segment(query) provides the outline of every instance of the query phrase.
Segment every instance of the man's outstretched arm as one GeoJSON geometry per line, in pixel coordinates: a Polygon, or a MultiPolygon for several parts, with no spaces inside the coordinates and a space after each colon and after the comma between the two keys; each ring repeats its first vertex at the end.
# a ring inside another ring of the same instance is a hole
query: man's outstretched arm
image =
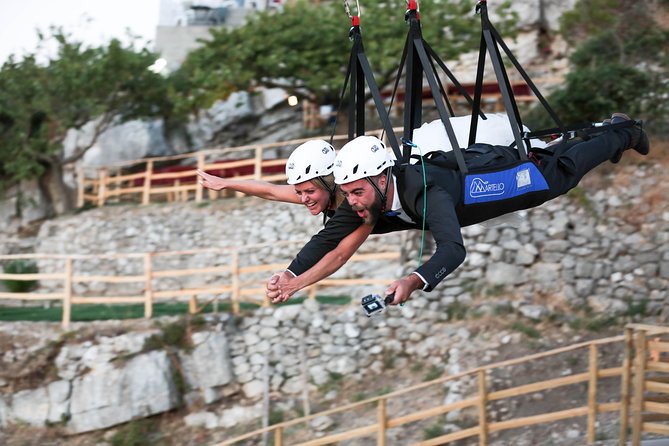
{"type": "Polygon", "coordinates": [[[267,284],[267,294],[273,301],[278,299],[278,285],[279,277],[300,276],[308,271],[328,255],[328,261],[333,262],[333,266],[323,262],[318,269],[313,271],[305,278],[305,282],[310,282],[306,286],[330,275],[345,263],[367,237],[373,228],[362,229],[353,237],[342,243],[350,235],[363,226],[361,220],[345,201],[337,210],[335,214],[326,224],[324,228],[315,235],[311,239],[299,252],[286,271],[274,274],[267,284]]]}
{"type": "Polygon", "coordinates": [[[318,263],[302,274],[295,276],[288,271],[280,274],[274,282],[276,289],[274,290],[276,294],[272,294],[271,298],[273,303],[285,302],[287,300],[298,291],[326,278],[341,268],[351,257],[368,237],[373,228],[367,225],[362,225],[342,240],[333,251],[326,254],[318,263]]]}
{"type": "MultiPolygon", "coordinates": [[[[427,226],[431,232],[436,243],[436,250],[432,257],[409,275],[392,283],[386,291],[386,295],[394,294],[393,304],[398,304],[406,301],[412,292],[418,289],[430,291],[441,281],[458,267],[464,261],[466,254],[453,198],[439,187],[434,186],[428,189],[428,194],[425,219],[427,226]]],[[[422,215],[423,201],[421,197],[415,205],[422,215]]]]}

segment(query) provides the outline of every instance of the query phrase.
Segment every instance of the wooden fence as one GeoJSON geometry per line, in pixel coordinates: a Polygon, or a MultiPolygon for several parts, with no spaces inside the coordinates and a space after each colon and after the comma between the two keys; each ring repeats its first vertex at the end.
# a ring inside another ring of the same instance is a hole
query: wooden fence
{"type": "MultiPolygon", "coordinates": [[[[253,179],[272,182],[285,180],[285,165],[287,158],[280,157],[266,160],[267,151],[285,148],[292,148],[316,137],[278,142],[208,150],[174,156],[150,158],[114,164],[94,169],[78,167],[77,172],[78,191],[77,206],[82,207],[88,204],[101,207],[110,201],[123,202],[137,202],[145,205],[157,200],[201,202],[205,197],[205,190],[209,199],[214,199],[227,191],[219,192],[205,189],[197,180],[196,169],[200,169],[222,177],[243,180],[253,179]],[[170,167],[157,167],[168,163],[170,167]]],[[[347,141],[348,135],[335,135],[332,143],[341,144],[347,141]]],[[[382,137],[382,130],[367,133],[382,137]]],[[[322,139],[329,140],[329,136],[321,136],[322,139]]]]}
{"type": "Polygon", "coordinates": [[[619,445],[626,445],[629,427],[632,431],[632,445],[639,446],[643,433],[669,435],[669,425],[661,422],[669,419],[669,362],[661,357],[669,351],[669,343],[666,339],[669,328],[637,325],[628,325],[624,335],[581,343],[545,352],[483,366],[459,374],[447,376],[390,393],[290,421],[283,422],[224,441],[217,446],[230,446],[246,440],[253,440],[268,434],[273,435],[274,446],[284,446],[284,434],[289,430],[308,423],[316,418],[363,410],[368,412],[356,418],[373,421],[368,424],[307,441],[291,442],[290,446],[312,446],[332,444],[341,441],[366,437],[372,445],[387,446],[387,434],[390,429],[405,427],[409,424],[443,415],[456,410],[468,409],[476,411],[478,422],[474,426],[412,444],[412,446],[436,446],[467,438],[478,438],[479,445],[488,446],[490,434],[513,429],[577,418],[585,418],[587,442],[592,443],[596,440],[598,415],[609,413],[619,414],[619,445]],[[554,359],[559,355],[576,352],[587,357],[587,369],[580,373],[575,373],[503,389],[491,389],[490,375],[507,367],[554,359]],[[584,404],[550,412],[497,421],[491,417],[491,404],[508,404],[510,399],[581,384],[587,386],[584,404]],[[439,393],[438,387],[466,377],[476,380],[476,393],[458,401],[418,410],[411,413],[396,416],[388,412],[393,400],[412,397],[421,390],[435,388],[434,393],[439,393]],[[605,368],[600,366],[601,348],[616,345],[624,350],[621,365],[605,368]],[[603,395],[598,386],[605,380],[619,380],[619,393],[603,395]],[[652,377],[647,376],[650,371],[655,372],[652,377]]]}
{"type": "MultiPolygon", "coordinates": [[[[251,303],[264,306],[270,305],[265,294],[265,284],[271,273],[284,269],[288,263],[248,264],[240,259],[253,250],[281,246],[298,246],[298,242],[278,242],[273,244],[251,245],[241,248],[228,248],[162,252],[97,255],[57,255],[37,254],[0,256],[0,262],[16,260],[31,260],[51,263],[48,273],[24,274],[14,274],[0,273],[0,280],[56,282],[56,286],[42,287],[46,292],[35,291],[26,293],[0,292],[0,300],[37,301],[61,301],[63,310],[62,325],[67,328],[71,321],[71,310],[73,305],[95,304],[144,304],[144,316],[151,319],[153,312],[153,306],[156,301],[168,299],[188,299],[190,312],[198,312],[198,297],[217,301],[229,301],[235,314],[240,311],[240,303],[251,303]],[[110,261],[135,262],[140,265],[137,274],[102,275],[98,274],[78,274],[74,264],[78,261],[110,261]],[[77,288],[95,282],[109,284],[133,284],[140,292],[118,295],[94,295],[90,291],[82,295],[75,292],[77,288]],[[159,267],[158,265],[183,265],[182,257],[210,255],[217,259],[210,266],[176,267],[159,267]],[[176,278],[190,278],[189,282],[198,285],[178,284],[176,278]]],[[[315,298],[318,289],[329,286],[360,285],[376,285],[381,286],[391,283],[395,278],[329,278],[308,288],[309,298],[315,298]]],[[[367,262],[375,260],[398,260],[400,256],[399,250],[367,254],[355,254],[349,262],[367,262]]]]}

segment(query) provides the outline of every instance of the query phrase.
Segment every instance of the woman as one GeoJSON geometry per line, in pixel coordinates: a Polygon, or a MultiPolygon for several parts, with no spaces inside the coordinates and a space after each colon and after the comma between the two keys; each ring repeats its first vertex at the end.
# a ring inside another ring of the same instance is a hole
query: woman
{"type": "Polygon", "coordinates": [[[334,148],[328,143],[322,140],[311,140],[297,147],[291,154],[287,161],[286,166],[287,185],[278,185],[264,181],[252,180],[232,180],[215,176],[198,169],[197,174],[201,177],[200,182],[206,188],[218,191],[226,189],[235,191],[269,200],[299,204],[303,204],[313,216],[322,213],[326,216],[332,215],[337,206],[336,197],[336,190],[332,173],[336,154],[334,148]]]}
{"type": "MultiPolygon", "coordinates": [[[[253,180],[232,180],[221,178],[197,169],[201,185],[209,189],[220,190],[227,189],[270,200],[304,205],[312,215],[323,214],[324,223],[328,216],[332,215],[343,199],[341,195],[336,193],[333,171],[336,153],[332,145],[322,140],[311,140],[297,147],[291,154],[286,163],[287,185],[278,185],[263,181],[253,180]]],[[[292,284],[291,295],[296,291],[312,284],[324,277],[328,276],[345,264],[348,260],[370,234],[373,228],[367,225],[360,225],[347,236],[306,274],[299,275],[292,284]]],[[[271,299],[275,296],[268,294],[271,299]]]]}

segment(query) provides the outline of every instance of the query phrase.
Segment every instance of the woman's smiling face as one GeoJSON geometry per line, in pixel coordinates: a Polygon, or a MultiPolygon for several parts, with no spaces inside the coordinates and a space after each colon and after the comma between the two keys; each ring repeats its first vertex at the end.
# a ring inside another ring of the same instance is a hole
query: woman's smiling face
{"type": "Polygon", "coordinates": [[[306,181],[294,185],[295,191],[301,202],[305,205],[312,215],[317,215],[327,210],[330,205],[330,193],[326,190],[320,187],[318,187],[311,181],[306,181]]]}

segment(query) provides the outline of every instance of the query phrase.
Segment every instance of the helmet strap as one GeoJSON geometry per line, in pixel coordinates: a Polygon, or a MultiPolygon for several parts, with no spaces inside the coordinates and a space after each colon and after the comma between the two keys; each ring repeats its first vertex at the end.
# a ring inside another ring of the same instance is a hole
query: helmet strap
{"type": "MultiPolygon", "coordinates": [[[[322,185],[325,190],[329,192],[330,198],[330,202],[328,208],[330,205],[334,206],[336,201],[336,186],[331,188],[323,179],[324,178],[319,176],[314,178],[322,185]]],[[[325,214],[327,210],[324,210],[324,214],[325,214]]]]}
{"type": "Polygon", "coordinates": [[[392,181],[391,173],[392,171],[392,165],[386,169],[385,175],[386,173],[386,182],[383,193],[378,186],[370,177],[365,177],[368,181],[373,187],[380,197],[381,199],[381,215],[386,211],[386,207],[387,195],[390,181],[392,181]]]}

